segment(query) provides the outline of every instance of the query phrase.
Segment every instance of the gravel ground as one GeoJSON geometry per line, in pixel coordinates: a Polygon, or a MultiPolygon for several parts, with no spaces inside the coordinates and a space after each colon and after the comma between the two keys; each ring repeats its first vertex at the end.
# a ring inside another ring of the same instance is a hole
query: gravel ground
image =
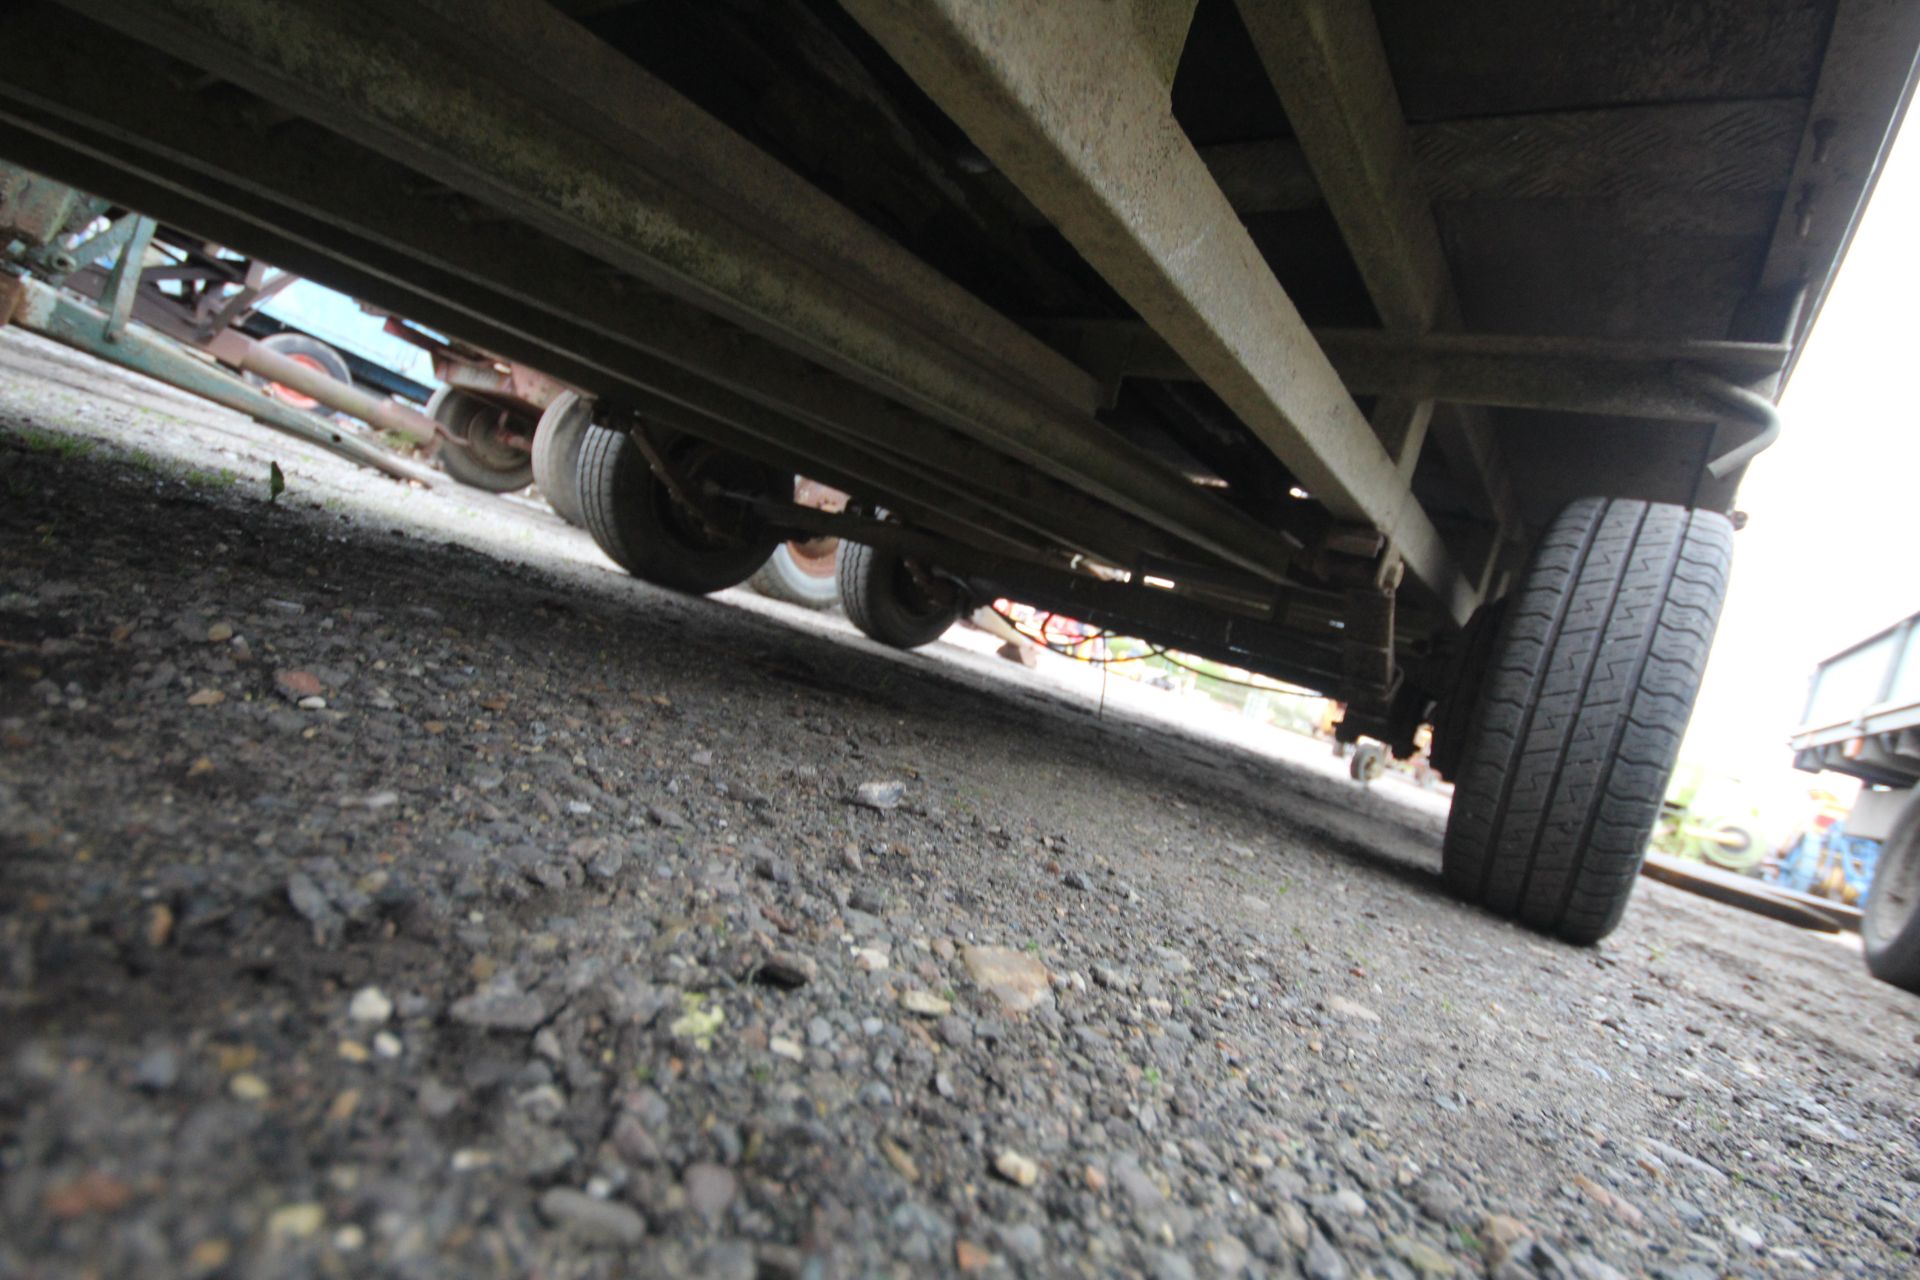
{"type": "Polygon", "coordinates": [[[1920,1171],[1915,999],[1867,979],[1852,948],[1644,883],[1623,930],[1596,950],[1562,948],[1445,900],[1436,883],[1442,808],[1409,786],[1355,790],[1315,745],[1223,733],[1143,689],[1107,701],[950,644],[902,657],[781,605],[680,599],[621,577],[534,502],[416,491],[347,468],[224,414],[13,332],[0,335],[0,1275],[792,1276],[1019,1275],[1514,1277],[1913,1275],[1920,1171]],[[266,503],[267,459],[286,468],[289,493],[266,503]]]}

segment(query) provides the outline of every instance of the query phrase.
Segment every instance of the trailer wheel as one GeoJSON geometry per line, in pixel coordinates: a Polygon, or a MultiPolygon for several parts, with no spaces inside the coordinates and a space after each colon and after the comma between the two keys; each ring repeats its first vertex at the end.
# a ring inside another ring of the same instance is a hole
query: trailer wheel
{"type": "MultiPolygon", "coordinates": [[[[354,385],[351,370],[345,359],[335,348],[306,334],[289,330],[272,334],[258,340],[261,347],[322,373],[348,386],[354,385]]],[[[245,372],[245,379],[271,397],[293,408],[331,419],[339,415],[308,395],[252,372],[245,372]]]]}
{"type": "Polygon", "coordinates": [[[828,609],[840,601],[837,580],[837,558],[843,544],[836,538],[820,538],[788,541],[775,548],[765,563],[748,581],[755,591],[767,597],[818,610],[828,609]]]}
{"type": "Polygon", "coordinates": [[[1875,977],[1910,991],[1920,992],[1920,789],[1916,789],[1908,798],[1882,847],[1862,915],[1861,930],[1867,966],[1875,977]]]}
{"type": "MultiPolygon", "coordinates": [[[[584,433],[576,477],[585,527],[608,556],[637,578],[678,591],[703,595],[742,583],[766,561],[780,537],[748,511],[725,512],[718,528],[676,498],[629,434],[590,424],[584,433]]],[[[772,496],[791,492],[792,476],[686,436],[665,443],[665,455],[691,488],[712,483],[725,490],[772,496]]]]}
{"type": "Polygon", "coordinates": [[[1473,614],[1458,641],[1459,658],[1455,661],[1445,694],[1440,699],[1433,722],[1430,755],[1431,764],[1442,778],[1455,779],[1477,706],[1507,603],[1507,598],[1481,605],[1473,614]]]}
{"type": "Polygon", "coordinates": [[[503,408],[470,393],[450,387],[440,387],[428,401],[426,413],[447,428],[450,438],[441,441],[437,457],[443,469],[459,483],[488,492],[504,493],[526,488],[533,480],[532,462],[527,449],[509,437],[528,434],[522,430],[527,425],[503,408]]]}
{"type": "Polygon", "coordinates": [[[585,433],[593,414],[594,402],[572,391],[563,391],[551,402],[542,414],[535,429],[531,457],[533,482],[554,512],[569,524],[579,527],[584,523],[578,480],[578,465],[585,433]]]}
{"type": "Polygon", "coordinates": [[[865,544],[842,543],[836,572],[840,600],[849,619],[869,638],[899,650],[917,648],[938,639],[958,620],[965,606],[957,586],[931,577],[921,565],[865,544]]]}
{"type": "Polygon", "coordinates": [[[1567,507],[1546,530],[1499,626],[1464,745],[1443,852],[1444,877],[1454,893],[1572,943],[1592,943],[1612,931],[1624,913],[1688,722],[1726,587],[1733,527],[1721,514],[1630,500],[1583,499],[1567,507]]]}
{"type": "Polygon", "coordinates": [[[1369,786],[1384,774],[1387,763],[1387,755],[1384,748],[1375,743],[1361,743],[1356,745],[1349,763],[1349,777],[1363,786],[1369,786]]]}
{"type": "MultiPolygon", "coordinates": [[[[788,541],[777,547],[764,565],[749,580],[749,585],[762,595],[816,610],[826,610],[838,603],[837,566],[841,542],[837,537],[821,536],[788,541]]],[[[793,497],[796,504],[834,513],[844,511],[849,495],[806,477],[796,477],[793,497]]]]}

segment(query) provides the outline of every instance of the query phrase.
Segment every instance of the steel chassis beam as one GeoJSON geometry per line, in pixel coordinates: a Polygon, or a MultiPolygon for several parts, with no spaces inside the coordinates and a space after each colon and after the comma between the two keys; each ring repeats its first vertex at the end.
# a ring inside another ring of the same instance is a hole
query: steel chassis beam
{"type": "MultiPolygon", "coordinates": [[[[1258,54],[1386,329],[1416,335],[1459,328],[1460,313],[1437,225],[1415,166],[1414,150],[1370,5],[1346,0],[1239,0],[1238,8],[1258,54]]],[[[1457,407],[1434,414],[1430,401],[1392,394],[1375,406],[1374,425],[1405,475],[1410,477],[1431,418],[1432,432],[1452,469],[1477,491],[1494,523],[1505,529],[1514,523],[1516,504],[1505,465],[1484,415],[1457,407]]]]}
{"type": "Polygon", "coordinates": [[[1784,332],[1765,335],[1789,343],[1797,360],[1804,336],[1815,320],[1898,127],[1920,79],[1920,5],[1870,0],[1839,0],[1786,195],[1755,293],[1793,299],[1817,282],[1821,291],[1792,309],[1784,332]]]}
{"type": "MultiPolygon", "coordinates": [[[[1700,340],[1655,341],[1445,333],[1414,335],[1377,330],[1315,329],[1313,337],[1352,394],[1701,423],[1720,422],[1729,416],[1724,403],[1677,376],[1681,368],[1696,367],[1748,388],[1763,386],[1778,376],[1790,353],[1784,344],[1700,340]]],[[[1071,351],[1085,351],[1084,361],[1104,376],[1191,382],[1199,377],[1164,340],[1137,321],[1037,322],[1036,328],[1071,351]]]]}
{"type": "MultiPolygon", "coordinates": [[[[1696,197],[1742,197],[1738,204],[1716,205],[1710,200],[1693,212],[1666,215],[1695,218],[1694,230],[1750,233],[1753,197],[1779,196],[1807,115],[1805,104],[1790,98],[1659,104],[1519,114],[1411,124],[1407,127],[1419,188],[1430,202],[1476,199],[1605,199],[1612,202],[1672,202],[1676,192],[1696,197]]],[[[1322,194],[1300,144],[1291,138],[1204,146],[1200,151],[1238,211],[1247,214],[1308,208],[1321,202],[1322,194]]]]}
{"type": "Polygon", "coordinates": [[[602,261],[635,281],[708,310],[1250,572],[1278,580],[1289,555],[1281,539],[1155,459],[1119,441],[1088,414],[1074,372],[1018,331],[546,4],[528,0],[300,0],[67,0],[81,12],[331,129],[602,261]]]}
{"type": "Polygon", "coordinates": [[[978,594],[1008,598],[1055,611],[1099,627],[1254,671],[1346,701],[1377,695],[1377,691],[1354,684],[1344,670],[1336,621],[1344,611],[1339,603],[1298,602],[1287,610],[1284,622],[1267,623],[1196,607],[1172,594],[1145,586],[1104,582],[1084,575],[1069,575],[1008,563],[964,575],[978,594]],[[1305,629],[1311,619],[1319,624],[1320,638],[1305,629]]]}
{"type": "Polygon", "coordinates": [[[593,365],[582,385],[608,385],[669,398],[785,447],[819,453],[822,463],[864,476],[854,490],[924,510],[955,502],[990,532],[1040,531],[1061,545],[1120,563],[1147,552],[1192,560],[1179,541],[946,429],[677,301],[625,283],[591,257],[475,212],[444,190],[426,188],[404,168],[301,121],[281,124],[267,146],[244,101],[183,86],[160,59],[78,18],[42,8],[34,18],[0,20],[0,31],[39,52],[0,88],[0,112],[60,144],[39,143],[33,160],[44,168],[98,162],[72,181],[115,194],[228,242],[259,245],[265,255],[314,275],[352,271],[353,290],[394,310],[473,336],[486,324],[489,345],[554,369],[556,345],[571,366],[593,365]],[[504,314],[519,331],[505,337],[493,331],[504,314]]]}
{"type": "Polygon", "coordinates": [[[358,242],[339,224],[323,224],[279,208],[264,216],[248,195],[196,174],[176,184],[132,162],[121,168],[114,146],[65,121],[27,130],[18,105],[0,103],[0,148],[92,190],[103,190],[213,238],[258,252],[315,279],[325,279],[367,301],[544,369],[583,389],[655,414],[662,423],[762,457],[852,492],[884,494],[903,512],[952,537],[984,541],[1003,554],[1033,557],[1039,552],[1006,536],[1010,518],[943,489],[929,488],[920,475],[889,463],[883,455],[839,448],[834,440],[811,435],[805,425],[670,365],[650,369],[632,349],[586,328],[567,326],[502,296],[473,304],[474,291],[434,269],[430,260],[358,242]]]}
{"type": "MultiPolygon", "coordinates": [[[[1804,340],[1838,274],[1838,269],[1920,77],[1920,5],[1872,0],[1839,0],[1783,199],[1756,285],[1735,316],[1730,337],[1785,343],[1790,357],[1775,380],[1756,389],[1769,400],[1776,398],[1805,345],[1804,340]]],[[[1695,500],[1714,507],[1728,505],[1745,471],[1739,468],[1715,473],[1699,487],[1695,500]]]]}
{"type": "Polygon", "coordinates": [[[977,597],[1001,596],[1058,612],[1128,635],[1257,671],[1345,700],[1377,693],[1376,689],[1350,679],[1343,665],[1341,624],[1345,609],[1342,595],[1286,590],[1269,602],[1273,616],[1259,619],[1227,609],[1201,605],[1172,591],[1006,559],[883,521],[765,501],[753,503],[767,523],[816,535],[847,538],[927,561],[967,583],[977,597]]]}
{"type": "Polygon", "coordinates": [[[1337,519],[1367,522],[1387,535],[1415,578],[1462,624],[1478,601],[1429,518],[1319,348],[1172,113],[1167,93],[1123,6],[1080,0],[845,0],[844,5],[970,138],[1337,519]]]}
{"type": "MultiPolygon", "coordinates": [[[[1472,200],[1605,200],[1637,226],[1666,228],[1693,235],[1756,236],[1769,234],[1808,114],[1804,101],[1771,98],[1527,113],[1408,124],[1414,162],[1422,190],[1434,204],[1472,200]]],[[[1236,211],[1244,215],[1303,210],[1325,203],[1300,143],[1290,137],[1205,145],[1199,152],[1236,211]]],[[[1016,217],[1029,225],[1045,221],[1008,183],[999,184],[1016,217]]]]}

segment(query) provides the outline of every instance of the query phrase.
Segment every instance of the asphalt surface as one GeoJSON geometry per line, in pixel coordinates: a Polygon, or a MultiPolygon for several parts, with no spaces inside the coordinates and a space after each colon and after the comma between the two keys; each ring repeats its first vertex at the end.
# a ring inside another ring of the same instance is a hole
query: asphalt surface
{"type": "Polygon", "coordinates": [[[1916,998],[1870,981],[1850,945],[1643,883],[1624,927],[1598,949],[1567,949],[1447,900],[1436,881],[1445,800],[1393,779],[1361,792],[1317,743],[1251,728],[1156,690],[996,661],[963,633],[912,656],[876,649],[835,620],[735,594],[690,601],[626,579],[535,501],[415,490],[349,468],[219,411],[13,331],[0,331],[0,1276],[1297,1275],[1312,1277],[1912,1276],[1920,1237],[1916,998]],[[289,487],[268,503],[270,460],[289,487]]]}

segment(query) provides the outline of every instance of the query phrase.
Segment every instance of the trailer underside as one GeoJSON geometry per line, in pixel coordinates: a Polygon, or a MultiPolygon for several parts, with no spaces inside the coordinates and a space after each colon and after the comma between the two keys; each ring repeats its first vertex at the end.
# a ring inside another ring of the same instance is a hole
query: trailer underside
{"type": "Polygon", "coordinates": [[[1356,728],[1402,741],[1450,687],[1475,610],[1502,595],[1546,522],[1573,498],[1622,496],[1725,512],[1818,307],[1911,88],[1920,6],[1859,0],[1717,0],[1670,14],[1603,0],[1564,5],[1239,0],[861,0],[752,3],[493,0],[32,0],[0,6],[0,154],[550,372],[640,420],[827,482],[856,498],[831,531],[881,541],[985,586],[1327,691],[1354,704],[1356,728]]]}

